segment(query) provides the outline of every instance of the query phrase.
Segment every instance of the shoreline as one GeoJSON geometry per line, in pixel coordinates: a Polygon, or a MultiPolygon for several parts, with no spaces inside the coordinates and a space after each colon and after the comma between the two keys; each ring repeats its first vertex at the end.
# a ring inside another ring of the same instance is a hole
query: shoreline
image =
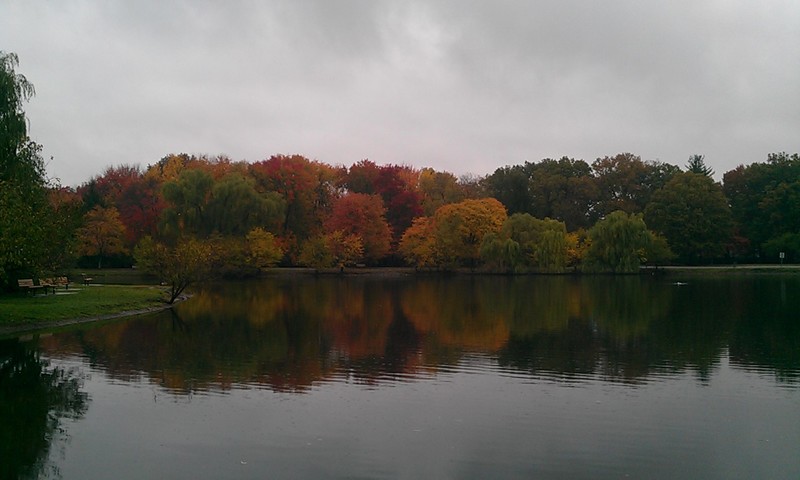
{"type": "Polygon", "coordinates": [[[448,270],[424,269],[416,269],[412,267],[368,267],[346,268],[342,271],[337,268],[322,269],[317,271],[311,268],[293,267],[277,267],[263,272],[257,278],[265,278],[285,276],[330,277],[338,277],[372,276],[379,277],[414,276],[457,276],[461,275],[472,276],[618,276],[664,274],[785,274],[800,273],[800,264],[774,265],[752,264],[745,264],[737,265],[728,264],[722,265],[687,266],[681,265],[657,266],[641,266],[638,273],[624,274],[617,274],[608,272],[592,273],[569,271],[562,273],[549,273],[533,272],[515,273],[493,272],[476,269],[460,268],[448,270]]]}
{"type": "Polygon", "coordinates": [[[101,322],[123,318],[158,312],[170,309],[175,305],[191,298],[191,295],[182,295],[177,298],[173,304],[165,303],[161,305],[135,310],[128,310],[96,316],[82,317],[49,321],[18,324],[11,326],[0,326],[0,339],[8,338],[20,335],[32,335],[39,331],[60,328],[87,323],[101,322]]]}

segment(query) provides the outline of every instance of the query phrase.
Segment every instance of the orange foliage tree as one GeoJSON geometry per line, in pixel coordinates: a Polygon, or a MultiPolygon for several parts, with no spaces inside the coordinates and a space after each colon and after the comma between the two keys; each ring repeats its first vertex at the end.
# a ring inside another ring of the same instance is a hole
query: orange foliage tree
{"type": "Polygon", "coordinates": [[[115,254],[125,252],[124,243],[125,228],[119,217],[119,213],[115,207],[106,208],[96,206],[84,216],[84,226],[77,231],[78,239],[80,243],[80,253],[89,256],[98,256],[98,268],[102,267],[102,258],[115,254]]]}

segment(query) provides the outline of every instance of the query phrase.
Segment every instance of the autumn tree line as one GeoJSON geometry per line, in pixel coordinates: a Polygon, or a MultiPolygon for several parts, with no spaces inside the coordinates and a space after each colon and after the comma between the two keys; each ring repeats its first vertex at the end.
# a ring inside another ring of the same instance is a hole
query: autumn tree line
{"type": "Polygon", "coordinates": [[[0,76],[1,141],[0,187],[0,275],[6,287],[16,278],[54,274],[74,266],[139,266],[174,284],[179,291],[187,271],[202,269],[225,276],[250,276],[272,266],[304,266],[320,269],[359,265],[382,266],[405,265],[432,270],[464,269],[504,273],[637,272],[641,264],[734,262],[739,261],[777,262],[781,251],[787,263],[800,259],[800,155],[772,153],[765,160],[725,172],[722,182],[715,182],[701,155],[692,155],[683,167],[624,153],[587,161],[564,157],[501,167],[485,177],[466,176],[459,178],[448,172],[402,165],[379,165],[369,160],[334,166],[298,155],[274,155],[254,163],[226,158],[171,153],[144,169],[135,165],[112,166],[76,188],[62,186],[47,179],[40,147],[28,137],[23,105],[33,94],[33,87],[16,71],[16,56],[2,53],[0,76]]]}

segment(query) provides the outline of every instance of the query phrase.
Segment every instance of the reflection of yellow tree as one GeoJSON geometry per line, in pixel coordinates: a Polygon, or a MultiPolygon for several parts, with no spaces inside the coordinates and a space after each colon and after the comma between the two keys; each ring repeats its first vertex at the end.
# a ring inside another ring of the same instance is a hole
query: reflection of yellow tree
{"type": "Polygon", "coordinates": [[[448,346],[488,352],[498,351],[508,339],[509,329],[506,320],[500,312],[496,311],[487,297],[479,294],[480,286],[485,286],[483,281],[471,279],[460,280],[446,279],[418,281],[403,294],[401,301],[402,311],[419,332],[434,337],[436,342],[448,346]]]}
{"type": "Polygon", "coordinates": [[[286,308],[286,299],[274,283],[260,283],[237,282],[224,286],[216,285],[212,288],[203,289],[195,295],[191,301],[180,305],[180,314],[189,318],[199,316],[206,312],[216,311],[223,305],[225,309],[225,315],[235,318],[245,318],[252,327],[257,328],[275,321],[278,314],[286,308]]]}

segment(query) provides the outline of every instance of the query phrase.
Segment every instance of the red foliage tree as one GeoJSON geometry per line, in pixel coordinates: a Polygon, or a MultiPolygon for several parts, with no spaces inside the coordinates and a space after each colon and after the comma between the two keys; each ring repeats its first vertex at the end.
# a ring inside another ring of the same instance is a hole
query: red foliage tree
{"type": "Polygon", "coordinates": [[[127,245],[131,247],[145,236],[157,236],[158,223],[162,212],[166,205],[161,192],[161,185],[155,177],[141,177],[136,181],[129,183],[121,193],[117,202],[117,206],[120,215],[120,219],[125,226],[126,240],[127,245]]]}
{"type": "Polygon", "coordinates": [[[385,217],[386,211],[380,196],[355,193],[350,193],[336,200],[333,205],[332,213],[325,225],[327,232],[341,231],[347,234],[359,235],[363,243],[365,259],[373,263],[377,262],[388,254],[390,250],[391,232],[385,217]]]}
{"type": "Polygon", "coordinates": [[[421,197],[417,187],[418,173],[408,166],[390,165],[379,166],[368,160],[363,160],[351,166],[345,178],[344,185],[349,192],[363,194],[377,194],[382,198],[386,211],[385,215],[393,234],[393,239],[396,243],[415,218],[422,214],[421,197]]]}

